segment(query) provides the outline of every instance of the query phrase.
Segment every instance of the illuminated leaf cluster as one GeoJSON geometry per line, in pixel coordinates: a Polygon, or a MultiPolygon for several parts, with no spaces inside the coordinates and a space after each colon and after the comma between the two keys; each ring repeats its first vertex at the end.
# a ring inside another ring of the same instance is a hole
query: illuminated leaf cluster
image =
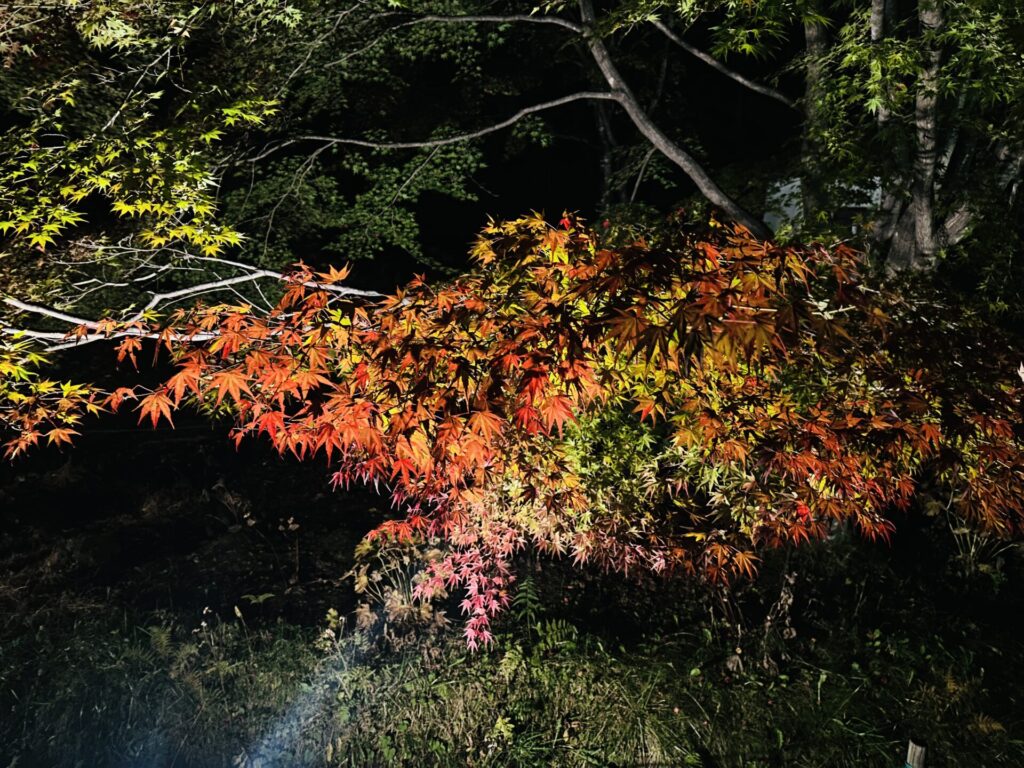
{"type": "MultiPolygon", "coordinates": [[[[137,240],[150,249],[176,243],[191,246],[208,256],[241,242],[239,233],[215,222],[215,182],[204,146],[222,135],[222,129],[237,123],[259,124],[275,111],[272,102],[245,101],[222,109],[221,114],[178,129],[153,129],[146,125],[148,111],[126,120],[125,128],[70,140],[47,133],[60,126],[60,110],[74,107],[74,84],[56,96],[61,104],[55,115],[40,118],[23,130],[10,132],[0,144],[0,208],[3,212],[0,229],[7,252],[28,248],[40,252],[57,243],[58,238],[87,220],[83,210],[92,200],[103,199],[117,217],[138,219],[137,240]]],[[[159,93],[143,95],[133,109],[141,110],[160,97],[159,93]]]]}
{"type": "Polygon", "coordinates": [[[102,395],[86,385],[51,380],[40,375],[39,370],[48,361],[33,350],[29,341],[16,339],[0,342],[0,429],[16,434],[16,439],[6,445],[9,456],[17,455],[43,441],[47,444],[59,446],[71,443],[83,416],[100,414],[102,395]]]}
{"type": "MultiPolygon", "coordinates": [[[[440,536],[449,543],[448,555],[432,563],[416,589],[420,598],[462,587],[470,645],[489,642],[488,622],[507,604],[515,554],[528,546],[621,571],[688,574],[720,583],[755,574],[760,549],[827,537],[847,525],[874,540],[890,536],[894,511],[911,509],[925,480],[979,528],[1002,535],[1019,534],[1024,520],[1024,459],[1019,428],[1020,392],[992,357],[987,386],[964,392],[943,384],[942,364],[914,360],[912,328],[881,309],[890,298],[861,285],[856,254],[846,249],[778,247],[716,224],[704,232],[681,231],[655,249],[642,242],[607,248],[571,216],[555,227],[536,216],[487,226],[473,249],[477,269],[444,286],[418,279],[376,306],[354,306],[330,291],[348,272],[296,270],[278,307],[267,315],[247,305],[200,307],[177,313],[158,332],[180,365],[174,376],[156,390],[118,390],[106,405],[138,397],[140,418],[158,425],[187,403],[235,414],[235,439],[258,436],[302,460],[322,455],[332,464],[335,485],[366,484],[389,494],[402,515],[371,534],[404,540],[440,536]]],[[[122,340],[122,356],[134,355],[141,343],[137,336],[122,340]]]]}

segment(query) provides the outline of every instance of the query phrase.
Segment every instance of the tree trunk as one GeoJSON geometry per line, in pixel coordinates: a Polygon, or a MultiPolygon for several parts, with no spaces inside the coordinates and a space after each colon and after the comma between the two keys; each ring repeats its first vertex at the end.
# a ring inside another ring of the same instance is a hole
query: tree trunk
{"type": "MultiPolygon", "coordinates": [[[[901,253],[899,258],[905,260],[909,254],[905,253],[906,227],[901,228],[906,208],[903,193],[899,188],[898,180],[890,179],[882,179],[882,191],[880,208],[876,213],[871,238],[871,250],[882,261],[889,257],[888,265],[892,263],[891,252],[893,244],[901,253]]],[[[893,0],[872,0],[869,25],[870,39],[873,46],[880,46],[884,41],[888,32],[893,26],[893,0]]],[[[877,127],[882,130],[892,116],[884,99],[888,94],[884,94],[876,116],[877,127]]],[[[914,233],[910,231],[910,240],[914,233]]]]}
{"type": "Polygon", "coordinates": [[[884,38],[885,30],[886,0],[872,0],[870,19],[870,39],[873,44],[877,44],[884,38]]]}
{"type": "Polygon", "coordinates": [[[942,0],[919,0],[918,15],[922,56],[915,97],[913,157],[909,204],[902,211],[897,205],[887,227],[883,226],[876,229],[876,244],[881,248],[888,246],[885,266],[888,273],[910,270],[924,271],[934,267],[937,250],[946,242],[953,242],[963,234],[967,219],[958,214],[948,233],[941,223],[937,223],[935,205],[939,161],[938,138],[939,75],[942,53],[936,37],[943,29],[942,0]]]}
{"type": "Polygon", "coordinates": [[[914,263],[916,256],[916,244],[914,208],[912,204],[895,207],[892,213],[892,219],[886,239],[888,251],[885,263],[886,269],[890,274],[901,271],[914,263]]]}
{"type": "MultiPolygon", "coordinates": [[[[824,25],[813,20],[806,20],[804,26],[807,61],[804,103],[804,127],[802,149],[802,169],[801,188],[804,220],[806,225],[817,220],[820,213],[826,209],[827,201],[820,170],[822,151],[818,137],[822,127],[822,106],[824,70],[823,57],[828,51],[829,40],[827,30],[824,25]]],[[[811,3],[807,10],[812,13],[818,13],[818,3],[811,3]]]]}
{"type": "MultiPolygon", "coordinates": [[[[891,13],[890,0],[872,0],[870,19],[870,39],[874,47],[878,46],[884,41],[891,13]]],[[[877,123],[881,128],[888,120],[890,115],[884,100],[877,111],[877,123]]]]}
{"type": "Polygon", "coordinates": [[[908,266],[913,269],[927,269],[933,266],[938,245],[936,232],[934,204],[937,157],[938,109],[938,80],[941,61],[941,51],[934,37],[941,31],[943,23],[941,0],[920,0],[918,13],[924,47],[923,66],[919,79],[915,103],[916,152],[914,163],[914,175],[912,191],[912,202],[914,214],[916,255],[908,266]]]}

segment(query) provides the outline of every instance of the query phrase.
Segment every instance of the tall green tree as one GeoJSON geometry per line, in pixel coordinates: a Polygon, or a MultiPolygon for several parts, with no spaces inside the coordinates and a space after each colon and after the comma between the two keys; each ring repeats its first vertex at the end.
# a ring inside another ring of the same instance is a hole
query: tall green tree
{"type": "Polygon", "coordinates": [[[213,0],[194,7],[158,0],[139,7],[125,2],[27,3],[3,13],[0,32],[7,71],[0,93],[8,128],[0,144],[6,322],[15,329],[29,304],[63,312],[79,306],[95,317],[171,295],[176,302],[214,289],[262,302],[257,282],[300,258],[315,263],[395,256],[432,263],[419,234],[427,198],[472,201],[486,166],[529,155],[550,143],[591,145],[601,180],[600,205],[640,203],[661,184],[665,199],[703,201],[765,240],[774,234],[764,222],[764,189],[769,179],[800,179],[802,214],[795,223],[803,237],[849,235],[849,210],[858,211],[861,240],[890,271],[932,268],[941,257],[1020,219],[1022,10],[1013,0],[714,0],[551,3],[540,7],[473,0],[356,3],[341,7],[312,0],[291,4],[213,0]],[[755,124],[732,140],[713,134],[724,104],[751,99],[768,124],[788,124],[775,157],[751,156],[744,146],[764,131],[755,124]],[[703,89],[709,79],[720,86],[718,102],[703,89]]]}

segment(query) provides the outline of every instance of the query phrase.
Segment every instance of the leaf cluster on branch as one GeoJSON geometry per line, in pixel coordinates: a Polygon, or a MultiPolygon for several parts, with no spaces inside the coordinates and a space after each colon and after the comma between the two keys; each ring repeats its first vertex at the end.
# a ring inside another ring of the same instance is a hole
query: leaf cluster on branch
{"type": "Polygon", "coordinates": [[[287,277],[284,296],[273,310],[222,304],[179,310],[157,324],[141,319],[120,342],[120,357],[134,357],[148,335],[170,351],[179,370],[158,388],[73,393],[66,404],[30,394],[7,408],[6,422],[20,429],[7,446],[16,455],[41,439],[65,442],[54,420],[99,405],[115,409],[135,400],[141,419],[156,425],[187,405],[233,414],[235,440],[259,437],[299,459],[326,458],[336,485],[365,484],[390,496],[400,514],[371,535],[403,539],[442,537],[449,547],[416,585],[418,598],[457,588],[465,590],[466,636],[471,645],[489,642],[489,622],[509,601],[515,555],[527,546],[627,573],[687,574],[720,583],[754,575],[760,549],[827,537],[843,526],[876,540],[889,537],[893,516],[922,501],[923,488],[980,529],[1002,536],[1018,535],[1024,525],[1024,482],[1019,385],[1013,367],[999,355],[970,359],[970,349],[934,351],[935,320],[909,302],[871,289],[861,281],[858,255],[845,247],[777,247],[715,222],[701,230],[678,229],[657,240],[608,245],[570,214],[555,227],[537,215],[487,226],[474,247],[475,270],[444,285],[418,279],[376,304],[357,303],[338,288],[348,270],[318,273],[301,266],[287,277]]]}

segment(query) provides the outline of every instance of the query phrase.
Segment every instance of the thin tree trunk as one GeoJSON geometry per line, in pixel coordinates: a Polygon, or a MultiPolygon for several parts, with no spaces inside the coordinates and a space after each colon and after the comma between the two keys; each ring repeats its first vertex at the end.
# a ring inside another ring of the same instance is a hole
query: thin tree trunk
{"type": "Polygon", "coordinates": [[[686,174],[695,184],[703,196],[732,219],[746,228],[756,237],[769,240],[772,235],[770,229],[756,216],[747,211],[736,201],[722,190],[695,158],[666,136],[650,118],[619,72],[602,40],[593,31],[595,18],[591,0],[580,0],[582,19],[587,29],[585,33],[589,49],[607,83],[636,127],[647,140],[686,174]]]}
{"type": "Polygon", "coordinates": [[[885,32],[885,22],[886,0],[872,0],[870,19],[870,38],[872,43],[877,44],[884,38],[885,32]]]}
{"type": "MultiPolygon", "coordinates": [[[[883,173],[880,208],[876,213],[870,242],[872,253],[882,261],[888,256],[887,267],[891,269],[894,262],[892,250],[900,250],[900,259],[906,259],[910,253],[906,251],[905,243],[897,242],[906,228],[901,229],[901,223],[909,218],[905,216],[906,210],[906,203],[899,178],[887,178],[883,173]]],[[[873,47],[881,46],[893,27],[894,0],[871,0],[871,9],[869,25],[870,39],[873,47]]],[[[889,121],[891,114],[886,100],[889,95],[887,91],[882,94],[876,118],[877,127],[882,130],[889,121]]],[[[909,239],[913,240],[912,230],[909,239]]]]}
{"type": "MultiPolygon", "coordinates": [[[[804,110],[805,116],[802,149],[802,169],[801,190],[805,225],[816,220],[827,204],[824,186],[821,179],[820,166],[822,151],[818,137],[822,124],[821,100],[823,96],[824,64],[822,59],[827,52],[829,43],[828,32],[824,25],[808,18],[804,24],[805,42],[807,59],[804,110]]],[[[818,13],[817,3],[810,3],[808,12],[818,13]]]]}
{"type": "MultiPolygon", "coordinates": [[[[885,39],[888,26],[887,22],[890,15],[889,0],[872,0],[870,19],[870,40],[874,46],[879,46],[885,39]]],[[[887,106],[883,100],[879,107],[876,118],[879,126],[883,126],[888,120],[890,115],[887,106]]]]}
{"type": "Polygon", "coordinates": [[[602,174],[602,186],[600,202],[603,211],[611,205],[615,190],[613,153],[617,145],[611,126],[607,110],[603,102],[594,102],[593,107],[595,112],[598,135],[601,147],[601,158],[600,163],[602,174]]]}
{"type": "Polygon", "coordinates": [[[942,52],[933,37],[943,29],[942,0],[920,0],[918,14],[925,51],[922,70],[919,79],[915,103],[916,148],[912,197],[914,214],[916,255],[908,266],[917,269],[926,269],[933,265],[938,245],[936,233],[934,205],[936,169],[937,163],[938,102],[938,79],[942,52]]]}

